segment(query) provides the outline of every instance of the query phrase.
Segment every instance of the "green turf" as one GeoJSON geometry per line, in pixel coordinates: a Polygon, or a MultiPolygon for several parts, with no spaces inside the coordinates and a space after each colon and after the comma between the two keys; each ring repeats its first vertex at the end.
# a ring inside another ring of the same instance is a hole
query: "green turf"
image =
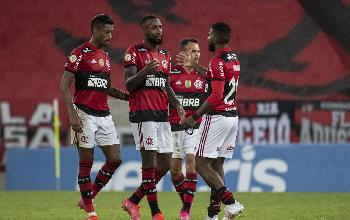
{"type": "MultiPolygon", "coordinates": [[[[350,219],[350,193],[238,193],[234,195],[241,203],[245,205],[246,211],[241,217],[237,217],[237,219],[248,220],[252,219],[257,220],[263,219],[270,220],[274,219],[283,220],[287,219],[314,220],[327,220],[325,219],[343,220],[350,219]]],[[[75,206],[79,196],[79,192],[8,192],[0,191],[0,220],[38,220],[43,219],[48,220],[52,219],[81,220],[85,220],[85,214],[75,206]]],[[[129,219],[125,212],[120,209],[120,203],[122,199],[130,195],[130,192],[117,193],[113,192],[105,192],[100,194],[95,201],[96,205],[96,210],[101,220],[125,220],[129,219]]],[[[176,193],[167,193],[163,192],[159,193],[160,207],[163,212],[167,220],[179,219],[178,215],[180,208],[180,201],[176,193]]],[[[192,220],[204,220],[206,213],[206,209],[209,198],[209,193],[197,193],[192,211],[192,220]]],[[[141,204],[141,219],[146,220],[151,219],[148,205],[144,199],[141,204]]]]}

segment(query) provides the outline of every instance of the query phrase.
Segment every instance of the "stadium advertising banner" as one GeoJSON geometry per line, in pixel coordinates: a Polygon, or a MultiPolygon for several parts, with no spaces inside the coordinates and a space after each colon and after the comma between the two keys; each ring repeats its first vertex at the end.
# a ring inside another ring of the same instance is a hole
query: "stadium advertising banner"
{"type": "MultiPolygon", "coordinates": [[[[261,146],[245,145],[236,148],[233,159],[225,161],[225,174],[226,184],[232,191],[247,192],[295,192],[306,191],[331,192],[350,191],[350,167],[345,165],[349,162],[350,148],[346,145],[301,145],[282,145],[278,147],[266,145],[261,146]]],[[[56,190],[56,182],[54,168],[54,151],[50,149],[37,150],[27,149],[9,149],[7,155],[6,190],[56,190]]],[[[123,163],[118,169],[109,183],[104,190],[111,191],[121,191],[132,190],[139,186],[141,179],[141,162],[134,146],[122,147],[123,163]]],[[[77,151],[73,148],[64,148],[61,155],[61,176],[60,185],[62,190],[78,190],[76,177],[78,170],[77,151]]],[[[99,148],[96,149],[95,160],[92,170],[94,177],[104,162],[104,158],[99,148]]],[[[158,185],[159,191],[173,191],[169,173],[158,185]]],[[[198,184],[198,191],[206,191],[210,190],[200,178],[198,184]]]]}
{"type": "MultiPolygon", "coordinates": [[[[350,143],[350,102],[332,101],[295,102],[287,101],[244,101],[239,103],[239,111],[240,117],[237,138],[237,145],[244,145],[248,144],[259,145],[281,145],[293,143],[323,144],[338,143],[350,143]]],[[[29,108],[29,114],[20,114],[13,110],[9,102],[4,101],[0,101],[0,119],[1,123],[0,150],[0,171],[5,149],[20,148],[38,149],[46,148],[50,148],[54,146],[54,136],[52,124],[53,114],[52,103],[48,102],[41,102],[32,108],[29,108]]],[[[60,131],[61,145],[67,145],[67,136],[69,132],[64,126],[60,131]]]]}

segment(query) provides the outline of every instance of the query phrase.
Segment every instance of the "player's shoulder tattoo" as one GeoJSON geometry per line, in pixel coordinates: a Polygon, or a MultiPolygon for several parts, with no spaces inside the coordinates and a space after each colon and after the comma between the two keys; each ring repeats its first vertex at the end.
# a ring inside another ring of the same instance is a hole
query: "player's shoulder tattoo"
{"type": "Polygon", "coordinates": [[[231,51],[227,51],[229,52],[222,52],[220,56],[219,57],[226,62],[229,62],[234,60],[238,60],[238,59],[237,55],[233,52],[231,51]]]}

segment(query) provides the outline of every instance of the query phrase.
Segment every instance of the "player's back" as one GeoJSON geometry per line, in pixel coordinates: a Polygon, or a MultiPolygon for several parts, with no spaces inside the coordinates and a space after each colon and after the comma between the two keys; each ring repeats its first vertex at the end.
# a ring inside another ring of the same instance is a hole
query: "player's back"
{"type": "Polygon", "coordinates": [[[220,114],[224,115],[233,116],[237,115],[236,98],[236,94],[238,85],[238,81],[240,72],[240,64],[236,54],[229,48],[224,48],[216,52],[218,53],[210,60],[207,74],[208,86],[208,90],[207,92],[209,96],[212,91],[210,81],[217,80],[226,82],[225,83],[223,94],[223,98],[218,105],[214,106],[209,114],[220,114]]]}

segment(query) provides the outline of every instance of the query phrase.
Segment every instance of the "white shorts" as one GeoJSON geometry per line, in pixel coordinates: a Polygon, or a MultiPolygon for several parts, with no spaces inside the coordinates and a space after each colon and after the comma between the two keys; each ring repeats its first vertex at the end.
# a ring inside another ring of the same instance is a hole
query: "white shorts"
{"type": "Polygon", "coordinates": [[[93,148],[95,145],[102,146],[120,144],[117,132],[111,115],[104,117],[100,117],[89,115],[77,108],[75,108],[82,122],[82,127],[83,133],[76,132],[71,128],[71,134],[72,144],[78,147],[87,148],[93,148]]]}
{"type": "Polygon", "coordinates": [[[172,158],[177,158],[184,159],[184,155],[191,154],[195,155],[195,150],[196,142],[198,131],[198,129],[193,129],[193,134],[189,134],[184,131],[173,131],[172,134],[172,139],[173,151],[172,158]]]}
{"type": "Polygon", "coordinates": [[[215,158],[221,157],[228,158],[232,158],[238,129],[238,117],[227,117],[220,115],[204,115],[201,123],[199,128],[196,145],[196,155],[200,157],[215,158]]]}
{"type": "Polygon", "coordinates": [[[148,122],[131,123],[134,139],[136,145],[136,149],[141,150],[155,150],[159,153],[169,153],[173,152],[171,141],[171,127],[169,122],[160,122],[146,121],[148,122]]]}

